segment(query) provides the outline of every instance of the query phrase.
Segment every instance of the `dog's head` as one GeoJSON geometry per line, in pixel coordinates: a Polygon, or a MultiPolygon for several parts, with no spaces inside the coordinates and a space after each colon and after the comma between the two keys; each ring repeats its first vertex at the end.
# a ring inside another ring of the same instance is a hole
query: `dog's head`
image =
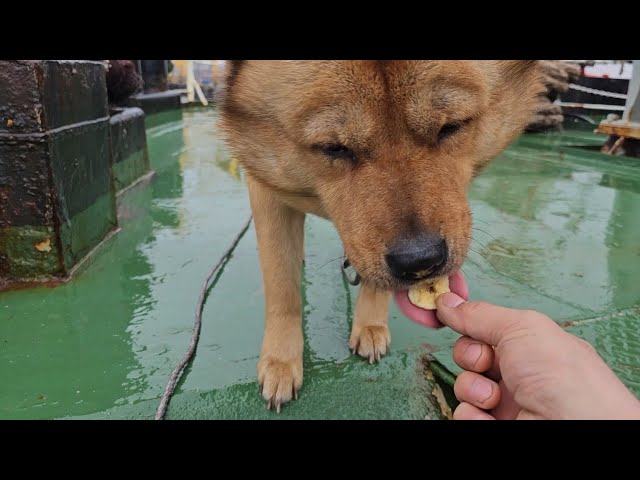
{"type": "Polygon", "coordinates": [[[467,190],[474,176],[521,133],[534,111],[537,96],[543,91],[535,61],[256,61],[230,62],[220,102],[223,128],[230,146],[248,174],[287,194],[316,198],[339,232],[349,259],[364,281],[389,289],[403,289],[425,279],[450,273],[463,264],[472,235],[467,190]]]}

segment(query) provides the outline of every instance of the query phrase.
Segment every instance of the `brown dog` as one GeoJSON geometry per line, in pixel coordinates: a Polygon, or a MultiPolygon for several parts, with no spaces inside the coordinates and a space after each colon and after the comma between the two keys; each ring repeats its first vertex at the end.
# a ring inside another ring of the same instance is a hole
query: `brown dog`
{"type": "Polygon", "coordinates": [[[372,361],[385,354],[390,341],[387,319],[391,294],[429,278],[452,274],[463,264],[471,238],[471,218],[466,192],[474,176],[521,133],[534,110],[536,97],[543,91],[535,61],[230,61],[220,95],[221,127],[231,150],[245,170],[258,243],[266,305],[266,323],[257,376],[265,399],[277,408],[297,395],[303,379],[303,339],[301,321],[300,275],[303,258],[303,226],[306,213],[322,216],[334,222],[350,263],[362,278],[349,344],[354,351],[372,361]]]}

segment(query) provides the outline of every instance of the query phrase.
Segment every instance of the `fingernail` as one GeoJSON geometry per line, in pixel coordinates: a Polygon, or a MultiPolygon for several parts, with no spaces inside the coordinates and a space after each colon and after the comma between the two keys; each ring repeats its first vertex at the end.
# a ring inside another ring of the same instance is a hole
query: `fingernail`
{"type": "Polygon", "coordinates": [[[471,393],[474,398],[478,401],[483,403],[491,396],[492,392],[492,386],[490,382],[478,379],[474,381],[471,387],[471,393]]]}
{"type": "Polygon", "coordinates": [[[471,366],[475,365],[479,359],[482,352],[482,346],[477,343],[471,343],[466,349],[463,355],[463,357],[466,363],[471,366]]]}
{"type": "Polygon", "coordinates": [[[464,303],[463,299],[457,295],[451,292],[447,292],[442,295],[442,303],[447,307],[452,307],[450,308],[456,307],[462,303],[464,303]]]}

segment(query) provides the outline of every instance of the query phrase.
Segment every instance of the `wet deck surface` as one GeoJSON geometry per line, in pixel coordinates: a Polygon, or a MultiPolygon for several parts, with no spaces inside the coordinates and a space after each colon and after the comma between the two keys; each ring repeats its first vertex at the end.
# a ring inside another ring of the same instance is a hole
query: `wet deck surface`
{"type": "MultiPolygon", "coordinates": [[[[196,301],[204,278],[251,213],[238,165],[227,157],[212,126],[215,110],[185,111],[182,119],[169,119],[148,129],[149,155],[156,174],[152,181],[120,197],[121,231],[103,247],[71,283],[55,288],[39,288],[0,293],[0,419],[93,418],[152,418],[171,371],[182,356],[190,339],[196,301]]],[[[475,181],[471,195],[475,224],[473,250],[463,268],[474,298],[514,307],[539,309],[594,345],[625,383],[640,396],[640,161],[606,157],[579,147],[599,144],[600,139],[586,132],[563,136],[524,136],[475,181]]],[[[457,335],[447,329],[431,331],[410,323],[391,306],[392,350],[377,366],[350,355],[347,343],[356,290],[344,283],[336,260],[343,253],[335,229],[323,219],[307,218],[304,283],[305,381],[298,401],[288,404],[279,416],[267,411],[258,391],[255,375],[262,334],[263,300],[253,227],[247,232],[210,293],[204,311],[201,338],[194,361],[183,376],[167,413],[170,419],[264,418],[355,419],[439,418],[428,398],[432,387],[424,379],[421,356],[428,351],[455,373],[450,348],[457,335]]]]}

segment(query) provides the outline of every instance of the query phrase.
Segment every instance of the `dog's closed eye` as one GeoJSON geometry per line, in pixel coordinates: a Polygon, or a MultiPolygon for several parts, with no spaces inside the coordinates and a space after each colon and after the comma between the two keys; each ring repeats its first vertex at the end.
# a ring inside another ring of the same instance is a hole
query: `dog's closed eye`
{"type": "Polygon", "coordinates": [[[458,132],[467,124],[472,120],[468,119],[462,121],[450,122],[441,127],[438,133],[437,138],[438,143],[439,143],[448,138],[452,136],[458,132]]]}
{"type": "Polygon", "coordinates": [[[348,160],[355,163],[355,155],[353,151],[347,147],[343,145],[339,144],[328,144],[326,145],[321,145],[317,147],[323,154],[332,159],[341,159],[348,160]]]}

